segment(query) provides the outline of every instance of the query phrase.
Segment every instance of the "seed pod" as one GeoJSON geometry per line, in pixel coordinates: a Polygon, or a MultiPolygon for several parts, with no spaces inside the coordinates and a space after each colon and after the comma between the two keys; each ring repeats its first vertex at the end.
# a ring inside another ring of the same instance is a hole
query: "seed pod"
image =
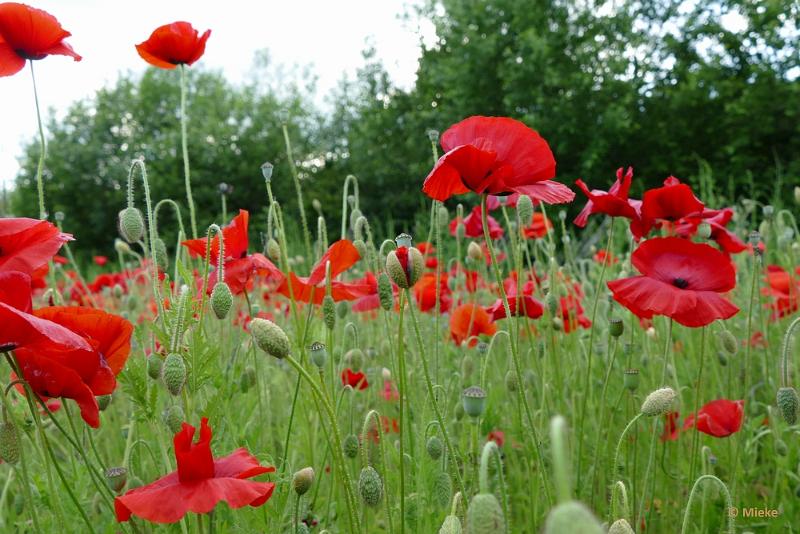
{"type": "Polygon", "coordinates": [[[298,495],[303,495],[307,493],[313,483],[315,475],[314,471],[312,467],[307,467],[298,471],[293,475],[292,484],[293,488],[298,495]]]}
{"type": "Polygon", "coordinates": [[[310,347],[310,354],[312,363],[320,369],[321,369],[325,366],[327,359],[327,350],[325,345],[319,342],[314,342],[310,347]]]}
{"type": "Polygon", "coordinates": [[[576,534],[603,534],[603,529],[600,523],[586,506],[577,501],[567,501],[558,505],[550,511],[547,517],[543,533],[546,534],[561,534],[565,533],[576,534]]]}
{"type": "Polygon", "coordinates": [[[613,337],[618,338],[623,334],[624,328],[623,320],[616,318],[610,320],[609,325],[609,334],[613,337]]]}
{"type": "Polygon", "coordinates": [[[322,302],[323,316],[325,325],[328,330],[333,330],[335,326],[336,322],[336,314],[335,303],[331,295],[325,295],[322,302]]]}
{"type": "Polygon", "coordinates": [[[106,470],[105,473],[106,482],[109,488],[115,493],[119,493],[124,488],[127,481],[127,469],[123,467],[113,467],[106,470]]]}
{"type": "Polygon", "coordinates": [[[165,360],[162,369],[162,378],[169,392],[174,396],[180,395],[186,380],[187,370],[182,356],[176,353],[170,353],[165,360]]]}
{"type": "Polygon", "coordinates": [[[255,318],[251,320],[249,327],[258,347],[275,358],[282,359],[289,355],[290,350],[290,346],[288,338],[283,330],[273,322],[266,319],[259,318],[255,318]]]}
{"type": "Polygon", "coordinates": [[[610,527],[607,534],[634,534],[634,531],[626,519],[622,518],[614,522],[610,527]]]}
{"type": "Polygon", "coordinates": [[[377,281],[378,283],[378,291],[381,307],[387,311],[391,310],[393,303],[393,291],[390,278],[386,272],[382,272],[379,276],[377,281]]]}
{"type": "Polygon", "coordinates": [[[719,332],[718,336],[723,348],[731,355],[735,355],[738,350],[738,342],[735,336],[727,329],[724,329],[719,332]]]}
{"type": "Polygon", "coordinates": [[[783,418],[789,425],[793,425],[797,422],[798,408],[800,405],[800,400],[797,391],[792,387],[781,387],[777,393],[777,404],[783,418]]]}
{"type": "Polygon", "coordinates": [[[164,422],[170,431],[174,434],[180,431],[185,418],[183,410],[179,405],[173,405],[164,412],[163,417],[164,422]]]}
{"type": "Polygon", "coordinates": [[[452,481],[448,473],[444,471],[441,471],[435,476],[433,484],[433,495],[436,502],[440,507],[447,507],[452,496],[452,481]]]}
{"type": "Polygon", "coordinates": [[[256,372],[254,366],[247,366],[240,376],[240,388],[242,392],[247,392],[256,382],[256,372]]]}
{"type": "Polygon", "coordinates": [[[163,364],[162,360],[158,355],[152,355],[147,358],[147,372],[150,377],[155,380],[160,378],[163,364]]]}
{"type": "Polygon", "coordinates": [[[274,238],[270,238],[267,242],[266,249],[266,253],[268,258],[274,263],[279,263],[281,255],[280,247],[278,243],[274,238]]]}
{"type": "Polygon", "coordinates": [[[526,227],[531,225],[533,214],[533,203],[531,198],[527,195],[520,195],[518,199],[516,208],[521,224],[526,227]]]}
{"type": "Polygon", "coordinates": [[[676,396],[675,392],[672,388],[666,387],[651,392],[646,398],[641,407],[641,414],[648,416],[657,416],[662,415],[668,412],[676,396]]]}
{"type": "Polygon", "coordinates": [[[344,439],[342,445],[343,453],[349,458],[356,458],[358,454],[359,448],[359,442],[358,437],[354,434],[348,434],[344,439]]]}
{"type": "Polygon", "coordinates": [[[155,260],[156,264],[160,271],[165,272],[169,269],[169,257],[165,243],[161,238],[156,238],[153,242],[153,246],[155,254],[155,260]]]}
{"type": "MultiPolygon", "coordinates": [[[[466,534],[496,534],[505,530],[505,520],[501,506],[496,497],[490,493],[482,493],[474,496],[470,502],[467,512],[466,521],[466,534]]],[[[565,530],[561,532],[569,532],[569,530],[565,530]]]]}
{"type": "Polygon", "coordinates": [[[624,372],[624,387],[630,391],[634,391],[638,388],[640,380],[639,371],[638,369],[626,369],[624,372]]]}
{"type": "Polygon", "coordinates": [[[466,389],[465,389],[462,395],[462,402],[465,413],[474,418],[480,417],[485,410],[486,394],[484,390],[477,386],[472,386],[466,389]]]}
{"type": "Polygon", "coordinates": [[[141,240],[144,234],[145,225],[141,211],[133,207],[127,207],[119,212],[118,219],[119,234],[129,243],[135,243],[141,240]]]}
{"type": "Polygon", "coordinates": [[[112,395],[108,394],[109,395],[101,395],[96,397],[97,403],[98,403],[98,407],[100,411],[105,411],[109,405],[112,399],[112,395]]]}
{"type": "Polygon", "coordinates": [[[368,506],[374,507],[380,504],[383,491],[382,481],[377,471],[372,466],[366,466],[361,470],[358,483],[358,488],[363,502],[368,506]]]}
{"type": "Polygon", "coordinates": [[[233,303],[233,296],[227,283],[223,281],[218,281],[214,286],[211,296],[211,306],[216,317],[221,320],[226,317],[233,303]]]}
{"type": "Polygon", "coordinates": [[[20,449],[19,434],[16,426],[10,419],[0,424],[0,459],[12,465],[17,463],[20,458],[20,449]]]}
{"type": "Polygon", "coordinates": [[[426,450],[430,458],[434,460],[438,460],[441,456],[443,451],[443,444],[441,440],[438,436],[431,436],[426,443],[426,450]]]}

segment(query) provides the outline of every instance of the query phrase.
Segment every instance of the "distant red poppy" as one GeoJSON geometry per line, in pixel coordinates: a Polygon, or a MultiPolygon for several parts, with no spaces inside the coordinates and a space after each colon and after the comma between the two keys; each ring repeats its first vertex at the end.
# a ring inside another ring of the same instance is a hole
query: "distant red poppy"
{"type": "Polygon", "coordinates": [[[502,448],[505,442],[505,435],[503,431],[498,429],[494,429],[489,433],[487,437],[487,441],[492,441],[496,443],[498,447],[502,448]]]}
{"type": "Polygon", "coordinates": [[[765,278],[766,286],[761,288],[761,292],[771,300],[765,305],[771,310],[770,319],[775,321],[787,316],[797,311],[800,298],[800,267],[796,268],[793,274],[778,265],[768,265],[765,278]]]}
{"type": "Polygon", "coordinates": [[[531,224],[523,228],[523,236],[527,239],[539,239],[544,237],[553,227],[552,223],[542,212],[534,212],[532,219],[531,224]]]}
{"type": "Polygon", "coordinates": [[[65,242],[72,240],[72,236],[59,231],[57,227],[46,221],[27,218],[0,218],[0,271],[17,271],[30,275],[49,261],[65,242]]]}
{"type": "Polygon", "coordinates": [[[573,224],[584,228],[590,215],[600,213],[613,217],[623,217],[633,220],[639,218],[635,209],[629,202],[628,195],[633,175],[633,167],[629,167],[623,175],[623,168],[619,168],[616,173],[616,180],[607,192],[600,190],[589,190],[586,184],[580,179],[576,180],[576,184],[588,199],[587,203],[575,219],[573,224]]]}
{"type": "Polygon", "coordinates": [[[718,399],[705,404],[699,411],[695,423],[695,418],[694,414],[689,415],[684,422],[683,429],[685,430],[694,426],[701,432],[716,437],[726,437],[739,431],[743,421],[744,413],[743,409],[744,401],[742,400],[733,401],[725,399],[718,399]]]}
{"type": "Polygon", "coordinates": [[[505,117],[472,116],[450,127],[441,137],[441,145],[446,153],[441,157],[425,180],[423,190],[430,198],[443,201],[455,195],[472,191],[479,194],[502,195],[517,192],[548,203],[562,203],[571,201],[575,194],[565,185],[551,180],[555,175],[556,163],[548,144],[538,133],[519,121],[505,117]]]}
{"type": "MultiPolygon", "coordinates": [[[[449,225],[449,231],[452,236],[456,236],[457,228],[459,222],[463,223],[465,230],[465,237],[472,238],[484,237],[482,218],[480,206],[475,206],[469,214],[460,221],[457,217],[452,220],[449,225]]],[[[492,239],[498,239],[504,235],[504,230],[496,220],[491,216],[487,215],[487,220],[489,227],[489,234],[492,239]]]]}
{"type": "Polygon", "coordinates": [[[99,255],[93,256],[93,258],[95,264],[101,267],[106,265],[108,262],[108,258],[105,256],[99,255]]]}
{"type": "Polygon", "coordinates": [[[342,371],[341,376],[342,385],[352,387],[353,389],[362,390],[366,389],[369,385],[366,376],[363,372],[357,372],[347,368],[342,371]]]}
{"type": "Polygon", "coordinates": [[[602,265],[603,264],[614,265],[619,261],[613,253],[609,252],[604,249],[599,249],[593,256],[594,261],[602,265]]]}
{"type": "Polygon", "coordinates": [[[26,60],[40,60],[49,55],[62,55],[69,56],[79,62],[82,58],[63,40],[71,35],[68,31],[64,30],[55,17],[44,11],[19,3],[7,2],[0,4],[0,76],[10,76],[20,71],[24,67],[26,60]]]}
{"type": "MultiPolygon", "coordinates": [[[[413,293],[418,306],[421,312],[435,311],[436,307],[437,279],[437,274],[434,272],[428,272],[423,274],[417,283],[413,288],[413,293]]],[[[447,281],[449,276],[445,273],[439,273],[439,308],[441,313],[447,312],[450,308],[452,302],[451,293],[447,281]]]]}
{"type": "Polygon", "coordinates": [[[118,522],[128,521],[132,515],[157,523],[175,523],[185,516],[187,512],[202,514],[210,512],[221,501],[225,501],[231,509],[236,509],[249,505],[255,508],[262,505],[273,495],[274,483],[245,480],[259,475],[275,471],[274,467],[261,465],[257,459],[244,448],[238,449],[229,455],[215,459],[210,448],[212,431],[207,422],[207,418],[202,418],[199,438],[196,443],[192,443],[196,428],[184,423],[173,439],[177,470],[147,485],[132,489],[114,500],[116,518],[118,522]]]}
{"type": "Polygon", "coordinates": [[[478,341],[472,336],[486,335],[490,336],[495,334],[497,330],[497,326],[493,323],[490,314],[479,305],[471,303],[464,303],[457,307],[452,313],[450,320],[450,330],[453,341],[458,345],[460,345],[469,338],[473,338],[469,342],[469,346],[474,346],[478,341]]]}
{"type": "Polygon", "coordinates": [[[384,380],[384,386],[381,395],[383,399],[390,402],[399,400],[399,393],[393,381],[389,380],[384,380]]]}
{"type": "Polygon", "coordinates": [[[726,255],[706,244],[697,244],[681,238],[669,237],[648,239],[633,252],[632,263],[643,275],[607,282],[615,299],[641,318],[650,318],[654,315],[663,315],[671,318],[684,326],[695,327],[705,326],[718,319],[728,319],[740,309],[719,294],[734,289],[736,282],[734,268],[726,255]]]}
{"type": "Polygon", "coordinates": [[[577,290],[569,292],[566,296],[560,297],[559,302],[559,310],[563,324],[564,332],[568,334],[580,328],[587,329],[591,327],[593,321],[584,315],[584,309],[581,303],[581,298],[583,298],[583,294],[579,287],[576,283],[577,290]]]}
{"type": "Polygon", "coordinates": [[[659,440],[663,442],[677,440],[679,435],[679,428],[677,423],[679,416],[679,412],[675,411],[671,411],[664,415],[664,428],[659,440]]]}
{"type": "Polygon", "coordinates": [[[180,64],[191,65],[198,60],[205,52],[206,43],[212,30],[207,30],[201,35],[187,22],[180,21],[158,27],[146,41],[136,45],[136,50],[143,59],[152,65],[164,69],[173,69],[180,64]]]}

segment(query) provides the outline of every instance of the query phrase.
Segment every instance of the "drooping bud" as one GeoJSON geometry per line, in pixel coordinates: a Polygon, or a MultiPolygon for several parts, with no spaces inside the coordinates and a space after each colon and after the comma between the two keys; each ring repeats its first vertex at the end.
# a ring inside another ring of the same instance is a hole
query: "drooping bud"
{"type": "Polygon", "coordinates": [[[634,534],[634,531],[626,519],[623,518],[616,521],[609,527],[608,534],[634,534]]]}
{"type": "Polygon", "coordinates": [[[266,253],[268,258],[274,263],[279,263],[281,255],[280,246],[276,240],[271,237],[267,242],[266,249],[266,253]]]}
{"type": "Polygon", "coordinates": [[[184,410],[177,404],[171,406],[164,412],[163,417],[164,422],[168,429],[174,434],[180,431],[185,418],[184,410]]]}
{"type": "Polygon", "coordinates": [[[603,529],[600,523],[586,506],[577,501],[572,500],[561,503],[551,510],[547,517],[543,533],[546,534],[562,534],[568,532],[571,534],[603,534],[603,529]]]}
{"type": "Polygon", "coordinates": [[[358,437],[354,434],[349,434],[343,439],[342,445],[343,453],[349,458],[354,458],[358,455],[359,445],[358,437]]]}
{"type": "Polygon", "coordinates": [[[157,266],[160,271],[165,272],[169,269],[169,258],[165,242],[160,238],[156,238],[153,243],[153,245],[155,256],[155,261],[157,266]]]}
{"type": "Polygon", "coordinates": [[[476,262],[480,262],[483,258],[483,252],[480,247],[475,241],[471,241],[468,246],[467,253],[468,257],[472,260],[476,262]]]}
{"type": "Polygon", "coordinates": [[[463,534],[462,526],[458,516],[454,515],[447,515],[442,525],[439,530],[438,534],[463,534]]]}
{"type": "Polygon", "coordinates": [[[147,372],[151,379],[157,380],[159,377],[160,379],[163,363],[160,357],[156,355],[151,355],[147,360],[147,372]]]}
{"type": "Polygon", "coordinates": [[[249,327],[258,347],[268,354],[278,359],[282,359],[289,355],[290,349],[290,344],[288,338],[283,330],[277,325],[270,320],[259,318],[255,318],[250,321],[249,327]]]}
{"type": "Polygon", "coordinates": [[[526,227],[531,225],[533,214],[533,203],[531,198],[527,195],[520,195],[517,201],[517,211],[521,224],[526,227]]]}
{"type": "Polygon", "coordinates": [[[797,391],[792,387],[781,387],[777,393],[777,404],[783,418],[789,425],[793,425],[797,422],[798,416],[798,407],[800,407],[800,400],[797,391]]]}
{"type": "Polygon", "coordinates": [[[352,242],[357,251],[358,251],[359,255],[362,259],[367,257],[367,248],[365,242],[361,239],[356,239],[352,242]]]}
{"type": "Polygon", "coordinates": [[[310,347],[310,355],[312,363],[320,369],[324,367],[327,361],[327,351],[326,346],[322,343],[318,342],[314,342],[310,347]]]}
{"type": "Polygon", "coordinates": [[[242,392],[247,392],[256,382],[256,372],[254,366],[247,366],[242,373],[240,377],[240,388],[242,392]]]}
{"type": "Polygon", "coordinates": [[[477,386],[472,386],[466,389],[465,389],[462,395],[462,402],[465,413],[471,417],[476,418],[480,417],[483,413],[485,409],[486,398],[486,394],[484,390],[477,386]]]}
{"type": "Polygon", "coordinates": [[[628,391],[634,391],[638,388],[640,380],[639,371],[638,369],[626,369],[624,372],[624,386],[628,391]]]}
{"type": "Polygon", "coordinates": [[[609,333],[611,336],[616,338],[622,336],[624,329],[624,324],[622,320],[618,318],[612,318],[609,323],[609,333]]]}
{"type": "Polygon", "coordinates": [[[233,296],[229,287],[225,281],[218,281],[214,286],[210,299],[212,309],[216,317],[221,320],[226,317],[233,303],[233,296]]]}
{"type": "Polygon", "coordinates": [[[675,391],[669,387],[665,387],[654,391],[649,394],[644,401],[641,408],[641,413],[646,416],[657,416],[665,414],[668,412],[676,396],[675,391]]]}
{"type": "Polygon", "coordinates": [[[446,471],[440,471],[434,479],[433,490],[434,498],[440,507],[446,507],[450,501],[452,494],[452,480],[446,471]]]}
{"type": "Polygon", "coordinates": [[[105,473],[106,482],[109,488],[115,493],[119,493],[124,488],[127,481],[127,469],[124,467],[113,467],[106,470],[105,473]]]}
{"type": "Polygon", "coordinates": [[[176,353],[170,353],[164,361],[162,371],[162,378],[168,390],[172,395],[176,396],[180,395],[186,380],[187,370],[183,357],[176,353]]]}
{"type": "Polygon", "coordinates": [[[20,458],[20,445],[19,434],[16,426],[11,420],[7,420],[0,424],[0,459],[12,465],[17,463],[20,458]]]}
{"type": "Polygon", "coordinates": [[[440,438],[436,436],[431,436],[426,443],[426,450],[430,458],[434,460],[438,460],[441,456],[443,452],[443,446],[442,442],[440,438]]]}
{"type": "Polygon", "coordinates": [[[144,234],[145,224],[141,211],[134,207],[127,207],[119,212],[118,219],[119,234],[129,243],[135,243],[141,240],[144,234]]]}
{"type": "Polygon", "coordinates": [[[385,310],[388,311],[393,307],[393,292],[391,282],[388,275],[383,271],[379,276],[377,281],[378,283],[378,293],[381,307],[385,310]]]}
{"type": "Polygon", "coordinates": [[[359,492],[363,502],[368,506],[374,507],[379,505],[383,492],[383,487],[381,478],[377,471],[372,466],[366,466],[361,470],[358,483],[359,492]]]}
{"type": "Polygon", "coordinates": [[[114,247],[116,252],[123,255],[131,253],[131,249],[129,245],[124,241],[120,239],[115,239],[114,243],[114,247]]]}
{"type": "Polygon", "coordinates": [[[314,471],[312,467],[307,467],[298,471],[293,475],[292,484],[293,488],[297,494],[301,496],[307,493],[313,483],[315,476],[314,471]]]}
{"type": "Polygon", "coordinates": [[[501,506],[496,497],[490,493],[479,493],[472,498],[467,511],[466,522],[466,534],[495,534],[505,531],[505,520],[501,506]]]}
{"type": "Polygon", "coordinates": [[[345,365],[351,369],[356,371],[360,370],[363,365],[364,361],[364,355],[362,349],[355,348],[350,350],[345,353],[344,358],[345,365]]]}
{"type": "Polygon", "coordinates": [[[519,382],[517,376],[515,372],[510,370],[506,373],[504,381],[506,388],[509,392],[514,393],[519,390],[519,382]]]}
{"type": "Polygon", "coordinates": [[[738,342],[735,336],[727,329],[722,329],[718,334],[720,342],[725,350],[727,352],[731,355],[735,355],[738,350],[738,342]]]}

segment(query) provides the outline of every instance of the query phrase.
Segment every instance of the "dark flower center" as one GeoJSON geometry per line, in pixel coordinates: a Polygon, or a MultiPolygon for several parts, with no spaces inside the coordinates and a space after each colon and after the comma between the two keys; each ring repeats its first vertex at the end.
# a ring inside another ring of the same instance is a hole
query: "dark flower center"
{"type": "Polygon", "coordinates": [[[0,353],[6,352],[10,352],[16,348],[16,345],[13,343],[9,343],[11,344],[0,345],[0,353]]]}
{"type": "Polygon", "coordinates": [[[681,289],[683,289],[687,288],[689,284],[687,280],[686,280],[682,278],[678,277],[673,280],[673,285],[681,289]]]}

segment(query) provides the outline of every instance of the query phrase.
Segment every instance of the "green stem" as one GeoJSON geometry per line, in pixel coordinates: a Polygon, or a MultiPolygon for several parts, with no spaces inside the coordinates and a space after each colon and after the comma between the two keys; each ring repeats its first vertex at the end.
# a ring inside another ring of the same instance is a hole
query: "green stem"
{"type": "Polygon", "coordinates": [[[726,484],[716,477],[712,475],[704,475],[699,477],[693,486],[688,500],[682,523],[681,534],[686,534],[688,526],[692,502],[700,483],[706,480],[710,480],[719,484],[725,496],[726,504],[725,515],[727,519],[727,529],[728,534],[735,534],[734,522],[735,514],[731,513],[733,509],[733,503],[731,495],[726,484]]]}
{"type": "MultiPolygon", "coordinates": [[[[698,376],[695,391],[694,408],[693,412],[697,418],[697,415],[699,407],[700,396],[702,385],[704,362],[704,354],[706,339],[706,327],[704,326],[701,330],[701,341],[699,365],[698,376]]],[[[699,431],[695,431],[693,436],[690,460],[690,473],[689,480],[694,480],[695,472],[696,457],[698,453],[699,436],[700,432],[699,431]]]]}
{"type": "Polygon", "coordinates": [[[298,207],[300,214],[306,252],[306,257],[310,263],[314,258],[311,245],[310,234],[307,221],[303,199],[302,189],[297,170],[295,165],[291,142],[289,137],[287,125],[283,123],[282,128],[288,160],[294,183],[297,197],[298,207]]]}
{"type": "Polygon", "coordinates": [[[188,149],[186,102],[187,85],[186,78],[186,65],[180,64],[180,108],[181,130],[182,154],[183,158],[185,186],[190,215],[190,220],[193,238],[197,240],[198,236],[195,208],[192,192],[190,177],[190,167],[188,149]]]}
{"type": "Polygon", "coordinates": [[[37,119],[38,130],[40,143],[40,152],[37,166],[36,179],[38,195],[39,209],[39,217],[44,221],[47,217],[47,213],[45,208],[43,178],[43,169],[46,156],[46,144],[40,111],[40,107],[36,82],[34,72],[34,65],[33,60],[29,60],[32,80],[37,119]]]}

